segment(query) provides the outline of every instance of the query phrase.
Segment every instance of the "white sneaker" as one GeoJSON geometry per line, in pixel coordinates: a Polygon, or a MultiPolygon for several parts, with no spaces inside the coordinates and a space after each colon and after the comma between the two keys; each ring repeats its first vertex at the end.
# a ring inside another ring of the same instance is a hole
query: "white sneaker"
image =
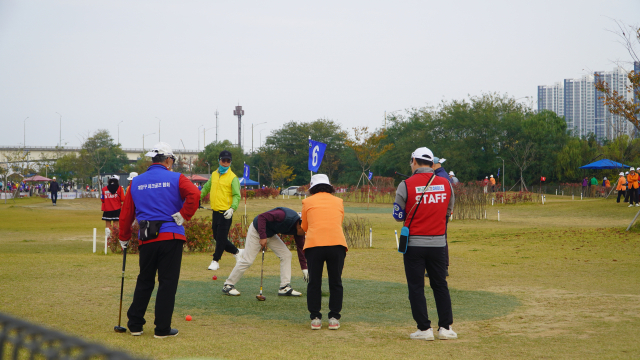
{"type": "Polygon", "coordinates": [[[235,289],[234,285],[229,284],[225,284],[222,290],[223,293],[227,295],[234,296],[239,296],[240,294],[240,292],[236,289],[235,289]]]}
{"type": "Polygon", "coordinates": [[[300,292],[296,291],[291,288],[290,283],[279,289],[278,294],[280,296],[293,296],[298,297],[302,295],[300,292]]]}
{"type": "Polygon", "coordinates": [[[434,340],[434,336],[433,331],[430,327],[428,330],[423,331],[419,330],[409,335],[411,339],[422,340],[432,341],[434,340]]]}
{"type": "Polygon", "coordinates": [[[131,335],[134,336],[141,336],[143,333],[142,329],[141,331],[137,332],[131,332],[131,335]]]}
{"type": "Polygon", "coordinates": [[[635,207],[636,205],[636,207],[640,206],[640,203],[636,203],[635,207]]]}
{"type": "Polygon", "coordinates": [[[329,321],[329,330],[336,330],[340,328],[340,324],[338,319],[332,318],[330,318],[329,321]]]}
{"type": "Polygon", "coordinates": [[[633,204],[629,204],[631,205],[628,205],[628,207],[633,207],[633,204]]]}
{"type": "Polygon", "coordinates": [[[244,251],[244,249],[238,249],[238,253],[234,255],[234,256],[236,260],[237,263],[242,257],[242,255],[244,251]]]}
{"type": "Polygon", "coordinates": [[[438,333],[438,338],[441,340],[453,339],[457,339],[457,333],[455,333],[452,329],[450,325],[448,330],[442,327],[439,328],[438,333]]]}
{"type": "Polygon", "coordinates": [[[219,264],[218,262],[214,260],[214,262],[213,260],[208,268],[208,270],[218,270],[219,268],[219,264]]]}
{"type": "Polygon", "coordinates": [[[320,319],[318,318],[316,318],[311,321],[311,329],[314,330],[320,330],[322,327],[322,323],[320,319]]]}

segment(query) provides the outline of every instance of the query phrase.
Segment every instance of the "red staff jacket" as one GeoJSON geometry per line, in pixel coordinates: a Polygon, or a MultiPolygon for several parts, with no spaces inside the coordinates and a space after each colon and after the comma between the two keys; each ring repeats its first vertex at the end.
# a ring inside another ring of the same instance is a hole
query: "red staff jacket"
{"type": "Polygon", "coordinates": [[[111,194],[107,188],[105,185],[102,190],[101,198],[102,204],[102,211],[113,211],[121,209],[124,198],[124,194],[122,188],[123,187],[119,187],[115,194],[111,194]]]}

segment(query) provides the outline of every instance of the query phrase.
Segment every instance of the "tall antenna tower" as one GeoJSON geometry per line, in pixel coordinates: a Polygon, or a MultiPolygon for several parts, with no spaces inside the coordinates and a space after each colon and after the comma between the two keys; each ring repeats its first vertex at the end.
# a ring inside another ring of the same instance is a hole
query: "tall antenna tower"
{"type": "Polygon", "coordinates": [[[235,108],[234,113],[238,118],[238,146],[241,150],[242,148],[242,140],[241,138],[242,134],[242,130],[241,119],[244,114],[244,110],[242,110],[242,106],[237,105],[235,108]]]}

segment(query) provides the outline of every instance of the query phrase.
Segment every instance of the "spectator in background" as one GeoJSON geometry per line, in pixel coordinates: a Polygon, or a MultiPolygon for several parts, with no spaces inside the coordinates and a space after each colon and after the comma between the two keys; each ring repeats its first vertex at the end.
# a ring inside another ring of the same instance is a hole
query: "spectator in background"
{"type": "Polygon", "coordinates": [[[617,202],[618,203],[620,203],[620,197],[622,196],[624,200],[625,196],[627,182],[626,177],[625,177],[623,172],[620,172],[618,181],[616,189],[618,191],[617,202]]]}
{"type": "Polygon", "coordinates": [[[605,188],[605,192],[608,193],[610,186],[611,188],[610,181],[606,178],[608,177],[604,177],[603,180],[603,187],[605,188]]]}
{"type": "Polygon", "coordinates": [[[637,202],[637,198],[638,180],[638,175],[635,171],[635,168],[631,167],[629,173],[626,178],[627,178],[627,195],[629,199],[629,207],[633,207],[634,203],[638,206],[640,206],[637,202]]]}
{"type": "Polygon", "coordinates": [[[56,206],[58,191],[60,191],[60,187],[56,180],[56,179],[55,175],[50,183],[49,188],[49,189],[51,196],[53,206],[56,206]]]}
{"type": "Polygon", "coordinates": [[[583,197],[587,197],[588,195],[588,191],[589,182],[587,177],[584,177],[583,181],[582,182],[582,195],[583,197]]]}
{"type": "Polygon", "coordinates": [[[490,175],[490,177],[489,181],[491,185],[491,191],[492,193],[496,191],[495,190],[496,181],[493,175],[490,175]]]}
{"type": "Polygon", "coordinates": [[[489,181],[487,176],[485,176],[485,178],[482,183],[483,187],[484,193],[488,193],[488,185],[489,181]]]}
{"type": "Polygon", "coordinates": [[[449,176],[446,171],[442,166],[442,164],[447,160],[443,158],[434,157],[434,163],[433,167],[432,167],[434,171],[436,176],[442,177],[447,179],[452,184],[452,180],[449,176]]]}
{"type": "Polygon", "coordinates": [[[453,171],[450,171],[449,174],[451,180],[453,185],[455,185],[459,183],[460,182],[458,178],[455,175],[453,171]]]}
{"type": "Polygon", "coordinates": [[[598,186],[598,182],[595,176],[593,176],[590,181],[590,196],[595,198],[596,188],[598,186]]]}

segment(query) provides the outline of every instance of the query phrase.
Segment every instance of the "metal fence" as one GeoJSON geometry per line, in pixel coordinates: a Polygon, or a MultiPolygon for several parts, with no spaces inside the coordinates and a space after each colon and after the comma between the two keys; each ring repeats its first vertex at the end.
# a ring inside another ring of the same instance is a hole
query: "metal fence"
{"type": "Polygon", "coordinates": [[[101,345],[87,342],[78,338],[70,336],[0,313],[0,360],[9,359],[106,359],[132,360],[135,358],[123,352],[108,349],[101,345]]]}

